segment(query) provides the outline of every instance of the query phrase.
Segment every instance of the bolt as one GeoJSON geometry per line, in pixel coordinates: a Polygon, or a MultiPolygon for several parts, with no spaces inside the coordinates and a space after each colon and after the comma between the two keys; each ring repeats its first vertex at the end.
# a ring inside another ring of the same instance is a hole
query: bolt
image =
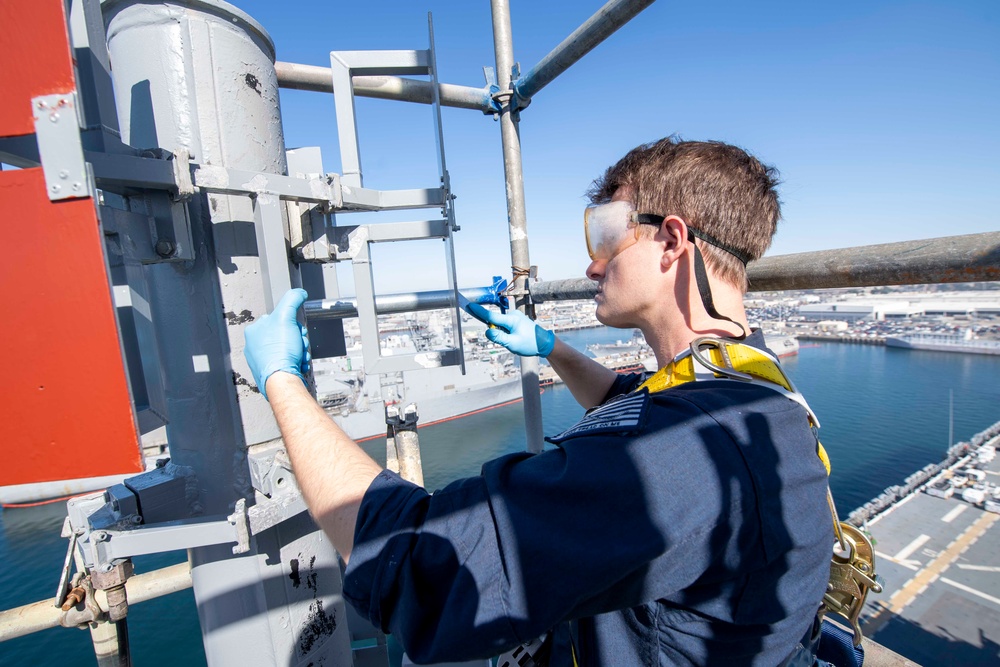
{"type": "Polygon", "coordinates": [[[50,122],[55,123],[57,123],[59,119],[59,113],[53,113],[49,116],[50,122]]]}
{"type": "Polygon", "coordinates": [[[58,184],[52,184],[49,188],[51,192],[56,193],[60,191],[62,187],[58,184]]]}
{"type": "Polygon", "coordinates": [[[78,182],[74,182],[72,186],[73,191],[78,191],[82,188],[82,184],[78,182]]]}
{"type": "Polygon", "coordinates": [[[94,532],[91,536],[94,541],[98,542],[102,542],[106,541],[110,539],[110,535],[106,531],[100,530],[94,532]]]}
{"type": "Polygon", "coordinates": [[[65,170],[60,170],[59,175],[60,178],[64,180],[68,178],[69,173],[68,171],[64,169],[65,170]]]}
{"type": "Polygon", "coordinates": [[[161,239],[156,242],[155,248],[156,253],[162,257],[169,257],[174,255],[176,248],[175,244],[168,239],[161,239]]]}
{"type": "Polygon", "coordinates": [[[106,573],[111,573],[114,568],[114,566],[110,563],[106,563],[102,565],[99,568],[101,572],[106,573]]]}
{"type": "Polygon", "coordinates": [[[141,524],[143,520],[141,516],[137,515],[132,515],[130,518],[131,523],[135,525],[141,524]]]}

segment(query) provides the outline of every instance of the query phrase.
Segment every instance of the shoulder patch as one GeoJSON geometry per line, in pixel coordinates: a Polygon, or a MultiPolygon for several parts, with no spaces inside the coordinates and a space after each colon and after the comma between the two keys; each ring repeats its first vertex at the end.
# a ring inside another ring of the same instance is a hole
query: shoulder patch
{"type": "Polygon", "coordinates": [[[573,437],[607,434],[627,435],[639,432],[645,425],[649,402],[649,394],[647,390],[618,396],[588,412],[577,424],[555,436],[547,437],[546,441],[557,445],[573,437]]]}

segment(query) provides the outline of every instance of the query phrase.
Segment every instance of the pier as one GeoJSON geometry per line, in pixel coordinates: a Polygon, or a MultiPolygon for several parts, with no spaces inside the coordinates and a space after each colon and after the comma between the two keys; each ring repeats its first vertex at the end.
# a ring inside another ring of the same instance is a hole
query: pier
{"type": "MultiPolygon", "coordinates": [[[[974,461],[974,453],[979,446],[1000,444],[1000,421],[969,440],[952,446],[943,462],[930,465],[908,477],[903,485],[891,487],[878,497],[852,513],[847,520],[868,530],[875,546],[877,572],[884,580],[884,593],[869,596],[860,618],[866,637],[924,666],[997,664],[1000,654],[1000,537],[1000,515],[964,500],[957,494],[945,498],[932,496],[924,491],[974,461]]],[[[1000,460],[995,458],[982,467],[987,485],[1000,486],[1000,460]]]]}

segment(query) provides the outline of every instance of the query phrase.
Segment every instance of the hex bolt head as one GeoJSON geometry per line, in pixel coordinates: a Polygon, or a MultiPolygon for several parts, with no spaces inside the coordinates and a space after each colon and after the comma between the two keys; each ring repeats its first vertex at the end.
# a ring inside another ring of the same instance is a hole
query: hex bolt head
{"type": "Polygon", "coordinates": [[[176,248],[175,244],[168,239],[161,239],[156,242],[155,249],[156,253],[162,257],[169,257],[174,255],[176,248]]]}

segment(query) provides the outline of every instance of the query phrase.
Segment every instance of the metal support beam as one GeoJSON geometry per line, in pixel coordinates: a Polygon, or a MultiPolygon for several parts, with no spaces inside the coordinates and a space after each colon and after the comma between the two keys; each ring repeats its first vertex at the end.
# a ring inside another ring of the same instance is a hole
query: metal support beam
{"type": "MultiPolygon", "coordinates": [[[[748,265],[750,291],[763,291],[924,284],[1000,281],[1000,231],[975,234],[767,257],[748,265]]],[[[531,300],[537,303],[563,300],[592,299],[596,291],[596,283],[586,278],[534,283],[530,285],[531,300]]]]}
{"type": "MultiPolygon", "coordinates": [[[[352,76],[353,89],[356,96],[428,104],[433,104],[433,86],[432,82],[392,76],[366,76],[352,76]]],[[[279,61],[275,65],[279,86],[283,88],[306,90],[318,92],[333,93],[332,74],[331,68],[279,61]]],[[[470,109],[490,114],[499,111],[491,97],[491,92],[488,88],[479,88],[443,83],[438,83],[441,106],[470,109]]]]}
{"type": "Polygon", "coordinates": [[[749,266],[749,278],[752,291],[917,284],[947,283],[1000,280],[1000,232],[983,233],[786,255],[765,258],[749,266]]]}
{"type": "MultiPolygon", "coordinates": [[[[534,315],[527,289],[527,272],[530,264],[524,194],[521,150],[516,107],[512,106],[512,99],[507,98],[499,115],[503,150],[512,266],[517,267],[513,282],[516,307],[529,316],[534,315]]],[[[541,452],[543,447],[542,417],[538,381],[539,362],[537,357],[522,357],[520,361],[527,448],[531,452],[541,452]]],[[[505,0],[491,0],[495,57],[500,91],[510,91],[513,75],[514,62],[509,1],[505,0]]]]}
{"type": "MultiPolygon", "coordinates": [[[[454,293],[450,290],[434,290],[422,292],[376,295],[375,300],[376,315],[382,315],[450,308],[456,308],[454,293]]],[[[358,316],[357,300],[353,298],[342,298],[307,301],[304,306],[307,319],[311,321],[352,318],[358,316]]],[[[496,294],[489,288],[470,288],[459,290],[473,303],[493,303],[492,299],[496,294]]]]}
{"type": "MultiPolygon", "coordinates": [[[[189,563],[185,562],[158,570],[132,576],[125,585],[128,602],[132,605],[192,587],[189,563]]],[[[0,611],[0,641],[5,641],[60,625],[60,618],[64,612],[53,604],[51,598],[8,610],[0,611]]],[[[95,600],[103,612],[108,612],[107,596],[101,590],[95,594],[95,600]]]]}
{"type": "Polygon", "coordinates": [[[292,287],[291,278],[288,268],[288,254],[282,218],[282,204],[278,197],[268,194],[261,194],[253,198],[254,223],[261,274],[264,284],[264,301],[268,312],[273,311],[279,300],[292,287]]]}
{"type": "MultiPolygon", "coordinates": [[[[537,64],[526,72],[515,84],[514,90],[518,108],[523,108],[537,92],[550,83],[558,76],[653,2],[655,0],[610,0],[583,24],[557,46],[537,64]]],[[[505,86],[501,84],[501,90],[506,90],[505,86]]]]}

